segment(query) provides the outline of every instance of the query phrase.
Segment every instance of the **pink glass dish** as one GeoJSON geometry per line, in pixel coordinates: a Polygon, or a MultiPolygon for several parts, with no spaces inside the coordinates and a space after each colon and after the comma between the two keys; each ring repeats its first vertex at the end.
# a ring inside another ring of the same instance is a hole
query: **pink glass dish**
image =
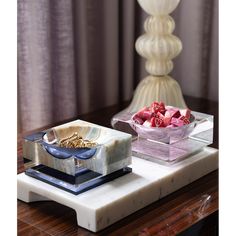
{"type": "Polygon", "coordinates": [[[171,144],[180,140],[187,138],[194,129],[196,127],[197,123],[194,116],[191,113],[190,122],[190,123],[186,125],[179,127],[160,127],[162,128],[156,127],[146,127],[142,125],[135,123],[135,121],[131,119],[129,123],[133,130],[137,132],[139,138],[149,139],[150,140],[163,143],[170,144],[171,144]]]}

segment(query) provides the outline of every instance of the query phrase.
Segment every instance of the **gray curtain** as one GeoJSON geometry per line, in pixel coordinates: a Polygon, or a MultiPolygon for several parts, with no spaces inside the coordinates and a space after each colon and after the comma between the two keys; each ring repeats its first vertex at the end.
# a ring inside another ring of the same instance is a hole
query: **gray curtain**
{"type": "MultiPolygon", "coordinates": [[[[118,103],[132,98],[133,92],[138,83],[146,74],[144,67],[144,60],[135,52],[134,43],[137,37],[143,33],[143,22],[147,16],[139,6],[135,0],[18,0],[18,128],[19,132],[29,130],[75,117],[80,114],[96,110],[100,108],[118,103]]],[[[181,0],[180,4],[173,14],[176,24],[175,34],[181,38],[184,48],[180,56],[175,59],[175,65],[172,75],[180,84],[184,94],[199,97],[203,97],[218,101],[218,0],[181,0]]]]}

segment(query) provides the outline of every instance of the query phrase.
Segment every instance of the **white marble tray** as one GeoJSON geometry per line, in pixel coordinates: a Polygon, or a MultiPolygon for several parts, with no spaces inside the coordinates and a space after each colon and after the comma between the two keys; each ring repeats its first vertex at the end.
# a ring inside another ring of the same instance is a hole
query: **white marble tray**
{"type": "Polygon", "coordinates": [[[76,196],[26,175],[22,173],[17,176],[18,186],[18,199],[28,202],[48,200],[52,200],[69,207],[75,210],[77,214],[77,221],[78,225],[94,232],[99,231],[138,210],[190,183],[218,168],[218,150],[207,147],[200,152],[170,167],[151,162],[135,157],[133,157],[133,162],[131,166],[133,168],[133,172],[96,188],[88,191],[76,196]]]}

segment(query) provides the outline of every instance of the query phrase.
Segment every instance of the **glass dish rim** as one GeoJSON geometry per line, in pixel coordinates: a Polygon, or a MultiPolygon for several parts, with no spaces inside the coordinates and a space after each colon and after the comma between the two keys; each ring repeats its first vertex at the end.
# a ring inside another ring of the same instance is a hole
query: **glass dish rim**
{"type": "Polygon", "coordinates": [[[189,124],[186,124],[182,126],[176,127],[147,127],[137,123],[133,120],[133,115],[137,113],[134,113],[129,121],[130,124],[135,126],[141,129],[148,131],[153,131],[157,130],[161,131],[162,129],[162,131],[167,130],[176,130],[180,129],[184,127],[186,128],[190,126],[195,123],[196,125],[197,121],[196,117],[192,114],[190,116],[190,120],[192,117],[192,119],[189,124]]]}

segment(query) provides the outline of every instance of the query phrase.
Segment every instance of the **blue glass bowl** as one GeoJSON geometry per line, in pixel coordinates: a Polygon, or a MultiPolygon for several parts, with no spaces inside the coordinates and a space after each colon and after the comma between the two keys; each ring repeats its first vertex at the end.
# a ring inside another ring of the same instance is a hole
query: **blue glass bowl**
{"type": "MultiPolygon", "coordinates": [[[[67,159],[71,157],[75,157],[76,159],[85,160],[89,159],[93,157],[97,150],[97,149],[101,147],[101,145],[97,144],[96,146],[89,148],[69,148],[61,147],[58,145],[58,141],[59,141],[55,134],[54,130],[50,130],[45,134],[43,135],[43,139],[41,143],[43,147],[48,153],[56,158],[61,159],[67,159]]],[[[94,134],[97,134],[97,137],[100,133],[100,129],[96,128],[84,127],[79,127],[80,130],[86,133],[86,138],[88,139],[91,135],[94,139],[94,134]]]]}

